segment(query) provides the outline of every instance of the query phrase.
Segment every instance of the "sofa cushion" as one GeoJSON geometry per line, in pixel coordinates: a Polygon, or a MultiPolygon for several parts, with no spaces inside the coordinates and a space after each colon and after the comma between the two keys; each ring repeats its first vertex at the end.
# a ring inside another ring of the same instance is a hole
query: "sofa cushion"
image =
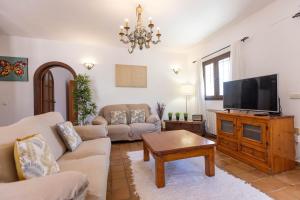
{"type": "Polygon", "coordinates": [[[111,111],[111,122],[110,124],[114,125],[123,124],[127,124],[127,112],[125,111],[111,111]]]}
{"type": "Polygon", "coordinates": [[[137,109],[139,110],[130,110],[130,123],[144,123],[146,118],[145,117],[145,110],[137,109]]]}
{"type": "Polygon", "coordinates": [[[126,105],[124,104],[120,104],[116,105],[110,105],[106,106],[101,109],[100,114],[101,115],[108,121],[108,124],[111,124],[111,111],[120,111],[122,110],[127,112],[129,111],[126,105]]]}
{"type": "Polygon", "coordinates": [[[72,123],[68,121],[66,122],[62,122],[57,124],[57,128],[58,132],[63,140],[68,149],[68,150],[73,151],[82,143],[82,140],[78,134],[75,130],[72,123]]]}
{"type": "Polygon", "coordinates": [[[111,145],[110,139],[108,138],[100,138],[98,139],[90,140],[82,142],[78,148],[73,152],[68,152],[66,153],[59,159],[60,161],[64,160],[79,159],[90,156],[99,155],[110,155],[111,145]]]}
{"type": "Polygon", "coordinates": [[[83,141],[90,140],[107,137],[107,131],[108,133],[107,126],[108,125],[87,125],[83,126],[74,126],[74,127],[76,131],[80,136],[83,141]]]}
{"type": "Polygon", "coordinates": [[[72,200],[84,200],[85,198],[88,185],[88,181],[86,175],[78,172],[65,172],[47,176],[35,178],[30,180],[20,181],[8,183],[0,183],[0,199],[3,200],[72,200]]]}
{"type": "Polygon", "coordinates": [[[18,180],[14,159],[14,143],[16,138],[20,138],[25,136],[31,133],[40,133],[44,137],[53,153],[55,159],[57,159],[66,151],[66,147],[60,137],[56,131],[56,124],[65,120],[63,118],[60,113],[54,112],[44,114],[25,118],[18,122],[12,125],[8,126],[0,127],[0,182],[9,182],[18,180]]]}
{"type": "Polygon", "coordinates": [[[35,178],[36,177],[50,175],[59,172],[59,167],[56,161],[53,156],[51,151],[47,143],[41,134],[35,134],[37,135],[32,135],[19,139],[15,142],[14,149],[14,155],[18,176],[20,180],[35,178]]]}
{"type": "Polygon", "coordinates": [[[107,180],[108,177],[109,163],[107,160],[107,156],[101,155],[97,155],[99,156],[92,156],[80,159],[72,160],[59,160],[58,162],[62,171],[76,171],[81,172],[87,176],[89,182],[87,194],[87,199],[93,199],[106,200],[107,180]]]}
{"type": "Polygon", "coordinates": [[[130,126],[123,124],[119,124],[121,125],[109,125],[108,128],[108,135],[112,141],[131,140],[130,139],[129,135],[130,133],[130,126]]]}
{"type": "Polygon", "coordinates": [[[145,111],[145,115],[146,119],[150,116],[151,112],[150,113],[151,109],[148,104],[127,104],[128,111],[129,110],[143,110],[145,111]]]}

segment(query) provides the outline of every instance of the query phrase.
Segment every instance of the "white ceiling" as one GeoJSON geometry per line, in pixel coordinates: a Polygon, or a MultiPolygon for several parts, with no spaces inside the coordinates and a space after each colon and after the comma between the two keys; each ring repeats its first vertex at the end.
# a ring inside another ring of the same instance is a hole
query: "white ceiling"
{"type": "Polygon", "coordinates": [[[173,48],[187,47],[199,42],[209,35],[231,22],[242,19],[273,1],[274,0],[0,0],[0,34],[15,35],[29,37],[90,43],[101,43],[113,45],[125,46],[119,42],[118,37],[119,26],[122,25],[124,18],[129,18],[131,25],[135,24],[135,7],[140,2],[144,8],[144,19],[146,22],[150,15],[153,19],[154,23],[160,27],[162,35],[162,41],[161,45],[173,48]]]}

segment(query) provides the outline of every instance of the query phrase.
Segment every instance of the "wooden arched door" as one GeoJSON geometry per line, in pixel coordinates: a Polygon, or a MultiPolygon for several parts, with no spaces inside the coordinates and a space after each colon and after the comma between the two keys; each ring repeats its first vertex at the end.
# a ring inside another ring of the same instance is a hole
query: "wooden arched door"
{"type": "MultiPolygon", "coordinates": [[[[69,71],[72,75],[75,80],[76,76],[76,73],[73,68],[66,64],[61,62],[53,61],[54,62],[49,62],[42,65],[37,69],[34,75],[34,114],[36,115],[52,111],[54,111],[55,105],[54,87],[54,83],[51,83],[51,79],[53,82],[53,75],[49,73],[51,73],[50,69],[58,67],[63,68],[69,71]],[[51,87],[53,87],[53,93],[49,92],[51,91],[51,87]]],[[[74,81],[70,81],[68,89],[69,88],[70,89],[67,94],[68,94],[67,99],[68,97],[67,104],[67,120],[74,122],[77,120],[77,116],[75,112],[74,111],[74,106],[72,94],[72,90],[74,89],[74,81]]]]}
{"type": "Polygon", "coordinates": [[[42,92],[41,90],[42,96],[41,94],[42,108],[42,113],[52,112],[55,110],[55,106],[54,85],[54,81],[52,72],[49,70],[45,72],[46,73],[42,76],[41,87],[42,92]]]}

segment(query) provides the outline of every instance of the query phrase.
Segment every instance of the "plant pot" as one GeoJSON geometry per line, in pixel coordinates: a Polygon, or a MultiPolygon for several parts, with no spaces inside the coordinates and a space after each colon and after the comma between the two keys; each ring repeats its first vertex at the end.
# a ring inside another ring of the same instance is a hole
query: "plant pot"
{"type": "Polygon", "coordinates": [[[172,120],[172,116],[169,116],[169,120],[171,121],[172,120]]]}
{"type": "Polygon", "coordinates": [[[184,120],[187,121],[188,120],[188,116],[184,116],[184,120]]]}
{"type": "Polygon", "coordinates": [[[176,116],[176,120],[179,121],[180,117],[178,116],[176,116]]]}

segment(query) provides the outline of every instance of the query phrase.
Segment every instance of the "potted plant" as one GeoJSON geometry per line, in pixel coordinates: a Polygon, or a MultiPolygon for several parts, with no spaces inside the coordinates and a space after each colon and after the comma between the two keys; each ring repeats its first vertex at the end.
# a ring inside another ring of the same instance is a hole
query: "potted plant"
{"type": "Polygon", "coordinates": [[[96,113],[96,105],[92,100],[92,92],[90,86],[90,82],[91,82],[88,76],[86,75],[78,74],[75,79],[73,95],[74,101],[74,109],[77,114],[78,118],[77,119],[77,124],[84,125],[88,124],[88,120],[87,120],[90,115],[95,115],[96,113]]]}
{"type": "Polygon", "coordinates": [[[172,119],[173,113],[171,112],[169,112],[168,115],[169,120],[171,121],[172,119]]]}
{"type": "Polygon", "coordinates": [[[175,113],[176,119],[177,120],[181,119],[180,118],[180,112],[177,112],[175,113]]]}
{"type": "Polygon", "coordinates": [[[188,119],[188,113],[184,113],[184,120],[187,121],[188,119]]]}

